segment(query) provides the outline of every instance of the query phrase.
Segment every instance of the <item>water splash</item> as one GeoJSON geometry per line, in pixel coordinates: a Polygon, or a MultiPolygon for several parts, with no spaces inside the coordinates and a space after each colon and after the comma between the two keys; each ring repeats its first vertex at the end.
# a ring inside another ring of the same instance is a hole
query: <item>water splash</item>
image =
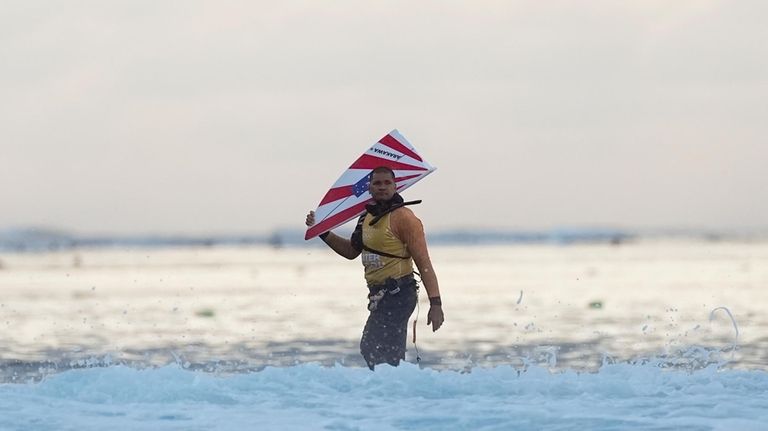
{"type": "Polygon", "coordinates": [[[734,338],[731,349],[732,359],[737,346],[738,339],[739,333],[739,329],[735,319],[730,311],[727,307],[722,306],[714,309],[710,312],[709,318],[710,326],[717,311],[722,310],[726,313],[730,319],[734,329],[735,333],[734,338]]]}

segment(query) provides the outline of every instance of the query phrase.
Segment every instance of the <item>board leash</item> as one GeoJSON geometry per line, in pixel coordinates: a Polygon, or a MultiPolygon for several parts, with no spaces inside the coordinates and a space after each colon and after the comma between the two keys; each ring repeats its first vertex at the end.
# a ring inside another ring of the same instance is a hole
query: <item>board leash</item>
{"type": "MultiPolygon", "coordinates": [[[[416,292],[417,296],[417,313],[416,317],[413,322],[413,333],[412,342],[416,351],[416,359],[417,365],[420,364],[421,359],[418,347],[416,343],[416,330],[419,316],[420,312],[419,295],[418,283],[417,288],[416,292]]],[[[419,285],[421,282],[421,278],[418,272],[414,271],[414,274],[419,277],[419,285]]]]}

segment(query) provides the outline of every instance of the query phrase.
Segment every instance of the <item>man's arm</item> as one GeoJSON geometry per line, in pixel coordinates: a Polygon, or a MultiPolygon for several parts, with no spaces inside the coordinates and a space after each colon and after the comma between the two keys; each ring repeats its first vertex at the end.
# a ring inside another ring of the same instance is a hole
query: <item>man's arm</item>
{"type": "Polygon", "coordinates": [[[321,238],[328,246],[338,254],[348,259],[352,260],[359,256],[361,252],[353,247],[350,239],[347,239],[337,235],[329,231],[327,235],[323,234],[321,238]]]}
{"type": "MultiPolygon", "coordinates": [[[[330,248],[343,257],[351,260],[360,255],[361,251],[356,249],[352,245],[351,240],[341,237],[329,231],[320,235],[320,237],[330,248]]],[[[306,218],[306,225],[311,226],[315,224],[315,216],[314,211],[310,211],[306,218]]]]}
{"type": "Polygon", "coordinates": [[[423,226],[421,222],[409,208],[401,208],[392,213],[391,224],[394,234],[405,243],[419,271],[421,279],[430,301],[431,306],[427,318],[427,323],[432,325],[435,332],[442,324],[444,319],[437,276],[433,268],[428,252],[423,226]]]}

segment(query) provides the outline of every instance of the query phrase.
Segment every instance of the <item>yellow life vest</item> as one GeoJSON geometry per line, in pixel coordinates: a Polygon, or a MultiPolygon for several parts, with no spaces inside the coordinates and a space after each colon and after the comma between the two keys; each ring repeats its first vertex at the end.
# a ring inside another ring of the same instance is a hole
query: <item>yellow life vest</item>
{"type": "Polygon", "coordinates": [[[365,217],[362,226],[362,241],[365,247],[361,253],[365,274],[366,281],[369,286],[382,283],[388,278],[396,279],[413,273],[413,261],[407,249],[406,245],[395,236],[391,229],[390,221],[392,212],[382,216],[372,227],[369,223],[375,217],[369,213],[365,217]],[[383,256],[366,249],[366,248],[397,256],[402,256],[406,258],[383,256]]]}

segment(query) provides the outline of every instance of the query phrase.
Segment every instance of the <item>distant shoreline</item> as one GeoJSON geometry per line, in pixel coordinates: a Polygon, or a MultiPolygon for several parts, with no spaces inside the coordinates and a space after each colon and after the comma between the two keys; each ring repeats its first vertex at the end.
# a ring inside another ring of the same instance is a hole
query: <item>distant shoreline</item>
{"type": "MultiPolygon", "coordinates": [[[[77,235],[51,229],[37,228],[18,229],[0,230],[0,251],[11,252],[40,252],[88,248],[164,248],[238,246],[262,245],[274,247],[311,247],[320,245],[316,240],[304,241],[304,230],[277,229],[270,234],[214,235],[103,235],[97,236],[77,235]]],[[[452,229],[428,233],[428,241],[435,245],[461,245],[465,246],[482,245],[549,244],[560,245],[594,243],[618,245],[635,241],[664,239],[683,240],[694,240],[710,242],[728,241],[751,242],[768,240],[768,230],[720,230],[694,229],[660,229],[640,231],[592,228],[560,228],[540,231],[465,229],[452,229]]],[[[341,229],[339,234],[349,234],[341,229]]]]}

